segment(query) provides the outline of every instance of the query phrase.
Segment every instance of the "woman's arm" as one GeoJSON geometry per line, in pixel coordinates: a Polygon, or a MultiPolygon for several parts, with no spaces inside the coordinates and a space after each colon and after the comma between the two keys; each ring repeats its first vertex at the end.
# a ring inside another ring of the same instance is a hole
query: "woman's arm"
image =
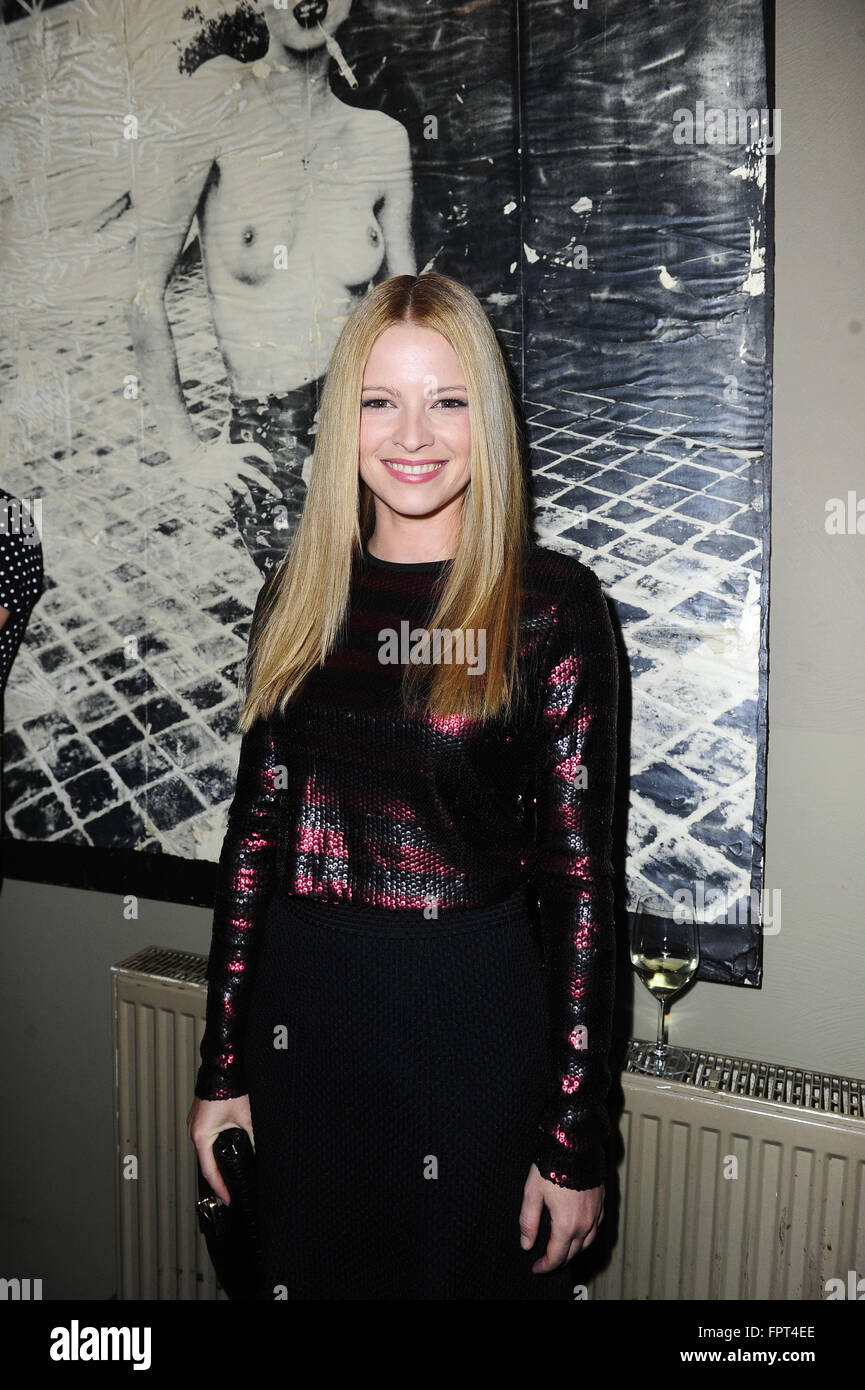
{"type": "Polygon", "coordinates": [[[398,122],[392,121],[387,132],[387,138],[383,143],[383,163],[387,173],[383,203],[378,217],[383,231],[387,275],[416,274],[416,262],[411,233],[412,181],[411,152],[407,132],[398,122]]]}
{"type": "MultiPolygon", "coordinates": [[[[207,969],[208,989],[205,1033],[200,1046],[201,1064],[194,1089],[195,1097],[206,1100],[220,1100],[248,1094],[240,1050],[246,1023],[253,972],[263,918],[275,887],[278,823],[280,757],[270,721],[259,719],[242,738],[235,793],[228,815],[228,825],[219,860],[211,946],[207,969]]],[[[268,582],[259,591],[250,631],[250,643],[255,632],[268,582]]]]}
{"type": "Polygon", "coordinates": [[[550,1001],[553,1079],[540,1122],[534,1160],[543,1178],[562,1186],[580,1190],[598,1187],[605,1179],[604,1149],[609,1130],[606,1100],[610,1082],[609,1057],[615,972],[615,948],[611,850],[616,761],[618,658],[613,628],[600,584],[593,572],[584,567],[567,584],[557,607],[542,677],[536,792],[536,856],[533,880],[540,908],[548,996],[550,1001]]]}
{"type": "Polygon", "coordinates": [[[207,970],[208,985],[206,1027],[200,1049],[201,1061],[194,1092],[197,1097],[213,1101],[247,1094],[241,1049],[262,920],[274,890],[279,794],[276,784],[279,757],[269,722],[259,719],[242,739],[235,796],[230,809],[228,826],[219,861],[212,938],[207,970]]]}
{"type": "Polygon", "coordinates": [[[135,236],[131,292],[125,311],[143,391],[158,427],[162,444],[177,461],[202,447],[187,409],[179,371],[175,342],[165,307],[166,292],[218,154],[218,114],[222,113],[209,63],[205,65],[178,87],[177,100],[182,103],[177,119],[183,121],[183,136],[145,131],[136,143],[134,171],[129,197],[129,210],[123,214],[135,236]]]}
{"type": "MultiPolygon", "coordinates": [[[[27,622],[33,607],[43,592],[44,581],[41,539],[27,507],[17,498],[0,488],[0,630],[12,614],[27,622]]],[[[19,643],[21,631],[16,638],[11,627],[3,641],[19,643]]],[[[4,662],[0,661],[0,686],[2,686],[4,662]]],[[[14,653],[10,653],[6,665],[7,674],[14,653]]]]}

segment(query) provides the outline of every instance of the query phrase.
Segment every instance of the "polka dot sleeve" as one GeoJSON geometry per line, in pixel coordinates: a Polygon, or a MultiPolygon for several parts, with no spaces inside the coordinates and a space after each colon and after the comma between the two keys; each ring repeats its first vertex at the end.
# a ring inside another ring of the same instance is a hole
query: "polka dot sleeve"
{"type": "Polygon", "coordinates": [[[9,616],[0,628],[0,692],[5,687],[6,679],[26,626],[29,615],[43,588],[42,550],[39,535],[27,509],[18,500],[0,487],[0,606],[8,610],[9,616]]]}

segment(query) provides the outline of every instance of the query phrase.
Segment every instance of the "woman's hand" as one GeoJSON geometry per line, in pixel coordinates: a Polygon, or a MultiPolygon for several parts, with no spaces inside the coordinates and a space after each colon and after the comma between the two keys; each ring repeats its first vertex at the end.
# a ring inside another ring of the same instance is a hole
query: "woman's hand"
{"type": "Polygon", "coordinates": [[[203,1175],[216,1194],[226,1205],[230,1205],[230,1196],[217,1166],[211,1147],[219,1131],[239,1126],[248,1133],[254,1149],[254,1140],[248,1094],[226,1100],[208,1101],[196,1097],[188,1114],[187,1123],[188,1134],[196,1148],[203,1175]]]}
{"type": "Polygon", "coordinates": [[[560,1186],[542,1177],[537,1167],[533,1164],[526,1182],[519,1222],[523,1248],[530,1249],[536,1239],[544,1203],[549,1207],[551,1218],[551,1236],[544,1256],[531,1267],[533,1273],[550,1271],[568,1262],[580,1251],[592,1243],[603,1216],[604,1198],[604,1184],[591,1189],[578,1191],[560,1186]]]}
{"type": "Polygon", "coordinates": [[[220,437],[207,445],[199,441],[192,449],[172,453],[173,479],[182,479],[186,485],[225,500],[231,494],[239,494],[251,510],[254,505],[246,480],[257,484],[276,500],[282,502],[282,495],[275,484],[249,461],[250,457],[272,464],[274,460],[270,452],[257,442],[231,442],[220,437]]]}

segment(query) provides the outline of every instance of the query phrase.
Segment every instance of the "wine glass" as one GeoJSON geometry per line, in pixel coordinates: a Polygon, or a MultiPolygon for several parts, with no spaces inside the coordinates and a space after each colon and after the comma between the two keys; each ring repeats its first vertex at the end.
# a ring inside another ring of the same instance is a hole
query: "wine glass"
{"type": "Polygon", "coordinates": [[[665,1040],[665,1010],[667,1001],[689,982],[699,965],[699,936],[692,909],[686,904],[677,903],[673,919],[659,914],[664,910],[663,899],[643,893],[637,900],[630,918],[630,958],[636,973],[658,1003],[658,1036],[654,1045],[643,1045],[632,1050],[631,1065],[639,1071],[666,1077],[682,1076],[690,1064],[690,1056],[684,1049],[669,1046],[665,1040]]]}

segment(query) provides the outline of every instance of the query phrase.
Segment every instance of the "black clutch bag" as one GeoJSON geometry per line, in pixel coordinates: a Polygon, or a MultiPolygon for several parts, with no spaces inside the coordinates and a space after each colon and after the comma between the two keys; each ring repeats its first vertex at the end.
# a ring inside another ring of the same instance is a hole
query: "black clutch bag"
{"type": "Polygon", "coordinates": [[[196,1205],[199,1227],[203,1234],[219,1282],[230,1299],[240,1301],[261,1300],[262,1257],[258,1216],[255,1154],[248,1133],[239,1126],[219,1131],[213,1144],[214,1159],[231,1197],[230,1205],[220,1201],[205,1178],[198,1162],[198,1183],[199,1199],[196,1205]]]}

